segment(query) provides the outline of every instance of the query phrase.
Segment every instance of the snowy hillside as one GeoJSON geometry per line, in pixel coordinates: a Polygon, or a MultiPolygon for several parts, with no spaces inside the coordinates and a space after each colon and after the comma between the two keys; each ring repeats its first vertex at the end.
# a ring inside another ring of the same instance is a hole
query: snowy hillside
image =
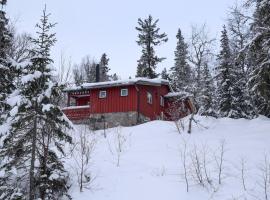
{"type": "MultiPolygon", "coordinates": [[[[80,194],[74,170],[76,164],[73,159],[68,159],[66,163],[71,173],[72,183],[71,194],[75,200],[86,200],[90,199],[101,200],[162,200],[166,199],[175,200],[216,199],[220,200],[235,199],[265,199],[264,176],[268,179],[266,184],[270,193],[270,178],[263,175],[269,175],[269,165],[265,163],[265,158],[270,159],[270,119],[262,117],[252,120],[235,120],[227,118],[220,119],[208,118],[196,116],[199,124],[193,124],[192,135],[186,134],[187,124],[187,118],[184,123],[185,130],[179,135],[173,122],[155,121],[133,127],[117,128],[106,130],[107,137],[105,139],[102,130],[94,133],[87,132],[89,141],[94,138],[96,142],[90,165],[90,171],[95,178],[91,184],[91,190],[86,189],[80,194]],[[219,168],[222,143],[224,146],[224,156],[219,185],[219,168]],[[196,174],[196,151],[198,156],[198,168],[201,172],[202,183],[199,184],[196,174]],[[187,193],[183,164],[183,155],[186,155],[186,171],[189,188],[187,193]],[[123,152],[119,153],[118,141],[123,152]],[[117,166],[118,154],[119,156],[119,166],[117,166]],[[186,143],[186,154],[184,153],[186,143]]],[[[84,126],[76,126],[77,130],[85,131],[84,126]]],[[[78,141],[78,134],[73,136],[78,141]]]]}

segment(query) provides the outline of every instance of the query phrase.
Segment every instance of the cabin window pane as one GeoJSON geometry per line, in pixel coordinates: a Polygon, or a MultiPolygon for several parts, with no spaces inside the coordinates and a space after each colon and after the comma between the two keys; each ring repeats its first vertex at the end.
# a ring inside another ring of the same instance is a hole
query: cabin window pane
{"type": "Polygon", "coordinates": [[[99,98],[106,98],[107,94],[106,91],[100,91],[99,94],[99,98]]]}
{"type": "Polygon", "coordinates": [[[149,92],[147,92],[147,102],[150,104],[152,104],[152,94],[149,92]]]}
{"type": "Polygon", "coordinates": [[[121,89],[121,96],[128,96],[128,89],[121,89]]]}
{"type": "Polygon", "coordinates": [[[70,99],[70,106],[76,106],[76,101],[72,96],[70,99]]]}
{"type": "Polygon", "coordinates": [[[162,96],[160,96],[160,104],[163,108],[164,106],[164,97],[162,96]]]}

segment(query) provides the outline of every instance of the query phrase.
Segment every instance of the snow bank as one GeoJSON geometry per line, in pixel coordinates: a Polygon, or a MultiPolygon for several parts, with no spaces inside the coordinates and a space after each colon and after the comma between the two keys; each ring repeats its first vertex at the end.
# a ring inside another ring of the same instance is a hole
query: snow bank
{"type": "MultiPolygon", "coordinates": [[[[76,184],[76,176],[72,170],[73,162],[69,159],[66,161],[73,179],[73,185],[71,189],[72,196],[76,200],[86,200],[90,199],[101,200],[162,200],[166,199],[173,200],[205,200],[212,199],[216,200],[239,199],[254,199],[253,195],[259,198],[263,198],[263,193],[262,189],[259,185],[261,172],[258,167],[264,159],[264,154],[268,153],[270,157],[270,119],[262,117],[252,120],[239,119],[237,120],[227,118],[219,119],[195,116],[199,124],[193,124],[192,134],[187,134],[188,118],[183,120],[185,130],[180,135],[177,131],[174,122],[154,121],[133,127],[129,127],[118,129],[115,128],[106,130],[107,136],[105,139],[102,131],[96,131],[95,134],[89,132],[89,135],[95,136],[97,140],[96,148],[92,159],[91,170],[93,174],[97,177],[92,186],[92,190],[86,190],[82,193],[79,192],[79,188],[76,184]],[[186,190],[180,153],[183,148],[184,140],[187,144],[187,148],[191,150],[195,145],[200,151],[205,145],[209,152],[209,170],[215,182],[217,170],[214,155],[218,155],[221,141],[225,141],[224,168],[224,176],[221,184],[215,192],[210,187],[204,188],[192,182],[188,194],[186,190]],[[113,149],[117,143],[116,137],[119,130],[126,139],[124,148],[120,160],[120,166],[116,167],[116,156],[113,149]],[[244,191],[241,181],[240,161],[243,157],[246,161],[246,179],[247,191],[244,191]]],[[[76,125],[77,130],[84,127],[76,125]]],[[[78,135],[73,136],[78,140],[78,135]]]]}

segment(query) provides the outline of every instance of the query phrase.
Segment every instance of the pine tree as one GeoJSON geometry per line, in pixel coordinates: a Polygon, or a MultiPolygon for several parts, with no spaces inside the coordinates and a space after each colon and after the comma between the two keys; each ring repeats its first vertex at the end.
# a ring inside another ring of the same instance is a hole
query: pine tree
{"type": "Polygon", "coordinates": [[[84,81],[84,73],[82,69],[79,65],[75,64],[73,67],[73,75],[74,81],[77,86],[81,85],[84,81]]]}
{"type": "Polygon", "coordinates": [[[76,85],[80,85],[85,82],[91,83],[96,82],[96,67],[97,63],[93,60],[91,60],[90,56],[85,56],[82,60],[80,64],[75,64],[73,68],[73,74],[74,80],[76,85]]]}
{"type": "Polygon", "coordinates": [[[252,23],[251,30],[254,36],[249,46],[249,50],[252,57],[253,62],[252,71],[250,75],[249,86],[251,92],[254,100],[254,102],[259,114],[264,115],[270,118],[270,59],[269,55],[270,49],[270,0],[256,0],[256,8],[254,14],[254,22],[252,23]]]}
{"type": "Polygon", "coordinates": [[[234,117],[234,112],[232,106],[233,97],[232,94],[233,86],[235,79],[235,77],[233,77],[233,68],[231,60],[231,51],[229,45],[229,41],[227,33],[226,27],[224,26],[221,37],[221,50],[218,56],[219,65],[217,69],[218,73],[217,76],[218,78],[217,83],[217,87],[218,113],[220,117],[234,117]]]}
{"type": "Polygon", "coordinates": [[[5,5],[6,5],[7,1],[8,0],[0,0],[0,3],[2,7],[5,5]]]}
{"type": "Polygon", "coordinates": [[[63,146],[66,142],[71,143],[71,138],[66,132],[71,126],[59,107],[55,105],[55,101],[61,92],[61,87],[52,81],[53,72],[51,70],[52,59],[50,57],[50,50],[56,41],[54,33],[49,32],[55,25],[48,22],[48,16],[45,8],[41,19],[41,23],[37,25],[38,30],[37,33],[38,37],[32,40],[35,47],[32,52],[33,56],[30,63],[24,66],[17,88],[9,97],[8,102],[14,108],[10,111],[8,120],[10,127],[2,138],[0,154],[1,163],[0,168],[2,176],[0,178],[0,199],[27,199],[31,200],[38,199],[56,199],[69,198],[68,191],[68,176],[58,155],[64,154],[63,146]]]}
{"type": "Polygon", "coordinates": [[[100,60],[100,79],[101,83],[103,81],[109,81],[109,77],[108,73],[110,70],[109,66],[108,68],[109,61],[109,57],[108,59],[106,53],[103,53],[100,60]]]}
{"type": "Polygon", "coordinates": [[[135,28],[139,32],[137,44],[142,47],[142,54],[139,60],[138,61],[137,77],[157,78],[159,76],[158,75],[155,71],[156,68],[158,63],[162,62],[165,58],[161,58],[155,55],[155,52],[154,47],[168,41],[167,35],[165,33],[159,34],[160,28],[157,27],[158,19],[157,20],[153,20],[152,16],[150,14],[147,19],[141,20],[143,19],[139,18],[138,21],[139,26],[135,28]]]}
{"type": "Polygon", "coordinates": [[[170,77],[169,73],[168,73],[166,68],[164,68],[161,73],[161,77],[162,79],[170,81],[170,77]]]}
{"type": "Polygon", "coordinates": [[[215,96],[215,88],[213,79],[208,66],[206,62],[205,64],[202,73],[203,84],[201,94],[202,94],[201,97],[200,103],[201,101],[201,106],[198,112],[201,115],[207,116],[211,116],[216,117],[217,115],[215,109],[216,103],[214,98],[215,96]]]}
{"type": "Polygon", "coordinates": [[[83,82],[87,82],[89,83],[96,82],[96,67],[97,63],[93,60],[90,59],[90,56],[85,56],[87,57],[83,58],[81,63],[80,68],[82,74],[82,78],[83,82]]]}
{"type": "Polygon", "coordinates": [[[235,81],[233,86],[232,95],[233,97],[232,106],[235,110],[234,115],[235,118],[253,118],[255,115],[253,103],[249,92],[247,83],[248,81],[248,74],[250,67],[250,61],[247,55],[246,49],[245,47],[249,41],[250,37],[250,32],[247,25],[249,19],[244,15],[242,10],[237,6],[231,9],[229,21],[230,40],[230,44],[232,51],[232,62],[234,70],[235,81]]]}
{"type": "Polygon", "coordinates": [[[180,29],[179,28],[176,36],[177,40],[177,44],[175,52],[175,62],[174,67],[171,68],[171,72],[172,86],[174,90],[178,91],[182,91],[191,92],[190,89],[191,79],[192,75],[192,71],[189,64],[188,63],[188,46],[185,42],[180,29]]]}
{"type": "Polygon", "coordinates": [[[2,10],[4,5],[6,4],[6,1],[1,1],[0,16],[0,84],[0,126],[6,116],[6,112],[11,108],[4,102],[7,97],[15,87],[14,82],[14,69],[11,65],[11,62],[8,57],[8,49],[10,48],[11,44],[12,35],[8,30],[8,21],[6,17],[6,13],[2,10]]]}
{"type": "Polygon", "coordinates": [[[110,74],[109,79],[111,81],[116,81],[120,79],[120,77],[115,73],[111,75],[110,74]]]}

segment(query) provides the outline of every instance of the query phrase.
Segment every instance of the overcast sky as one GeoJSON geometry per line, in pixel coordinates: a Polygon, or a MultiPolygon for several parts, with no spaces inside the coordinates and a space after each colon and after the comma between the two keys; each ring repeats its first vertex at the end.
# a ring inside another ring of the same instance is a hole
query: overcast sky
{"type": "Polygon", "coordinates": [[[47,5],[47,10],[52,14],[51,21],[59,23],[55,29],[57,36],[57,43],[53,50],[53,58],[56,60],[55,65],[59,65],[59,59],[62,51],[68,58],[70,55],[73,63],[80,62],[81,58],[88,54],[98,61],[102,53],[106,52],[110,59],[110,63],[111,72],[115,72],[123,78],[133,77],[136,72],[137,61],[140,56],[140,49],[135,42],[138,34],[135,29],[138,18],[145,18],[150,14],[155,18],[159,19],[159,26],[162,32],[167,32],[169,39],[167,43],[157,48],[158,55],[168,58],[159,66],[158,71],[165,67],[169,69],[173,65],[174,53],[176,42],[175,36],[178,28],[181,28],[187,40],[190,36],[191,25],[207,23],[211,35],[215,37],[219,35],[220,30],[225,22],[227,12],[229,7],[235,4],[236,0],[167,0],[163,1],[151,0],[75,0],[9,0],[8,5],[6,9],[9,17],[16,22],[16,27],[19,32],[27,32],[34,33],[34,26],[38,21],[45,4],[47,5]]]}

